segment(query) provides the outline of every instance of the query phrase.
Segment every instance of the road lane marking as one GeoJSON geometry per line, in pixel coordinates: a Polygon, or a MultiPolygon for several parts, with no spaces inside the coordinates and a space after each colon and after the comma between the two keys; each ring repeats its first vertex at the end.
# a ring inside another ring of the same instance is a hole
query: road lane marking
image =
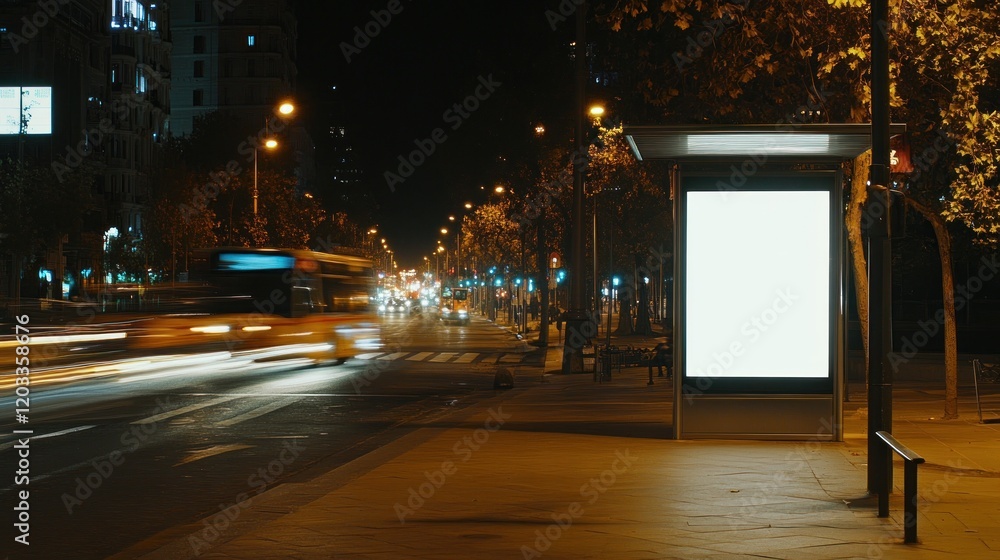
{"type": "Polygon", "coordinates": [[[479,356],[479,353],[464,353],[456,358],[452,363],[471,363],[475,358],[479,356]]]}
{"type": "Polygon", "coordinates": [[[373,352],[371,353],[367,353],[354,356],[355,359],[364,360],[372,359],[385,353],[381,352],[373,352]]]}
{"type": "MultiPolygon", "coordinates": [[[[30,439],[39,439],[55,437],[92,428],[96,425],[86,425],[41,435],[29,435],[30,439]]],[[[17,444],[19,440],[14,440],[1,444],[0,445],[0,451],[10,448],[17,444]]]]}
{"type": "Polygon", "coordinates": [[[380,360],[396,360],[401,358],[409,354],[409,352],[395,352],[375,359],[380,360]]]}
{"type": "Polygon", "coordinates": [[[185,457],[173,465],[175,467],[213,456],[228,452],[251,448],[253,446],[242,444],[228,444],[215,446],[205,449],[191,452],[185,457]]]}
{"type": "Polygon", "coordinates": [[[283,401],[279,401],[267,404],[231,418],[218,422],[217,426],[227,427],[258,417],[295,403],[300,399],[288,399],[283,401]]]}
{"type": "Polygon", "coordinates": [[[442,352],[437,356],[431,359],[430,362],[436,362],[440,363],[442,362],[446,362],[458,354],[455,352],[442,352]]]}
{"type": "Polygon", "coordinates": [[[198,403],[177,409],[152,416],[132,422],[132,424],[148,424],[153,423],[176,416],[211,406],[223,403],[238,398],[235,396],[225,396],[202,403],[198,403]]]}
{"type": "Polygon", "coordinates": [[[428,357],[434,354],[434,352],[420,352],[416,354],[405,359],[411,361],[423,361],[428,357]]]}

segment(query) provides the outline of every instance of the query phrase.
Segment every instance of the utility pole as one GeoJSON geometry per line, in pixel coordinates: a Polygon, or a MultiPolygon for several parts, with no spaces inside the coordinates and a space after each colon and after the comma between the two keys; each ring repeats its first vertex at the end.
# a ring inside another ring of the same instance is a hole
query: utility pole
{"type": "Polygon", "coordinates": [[[872,118],[871,142],[872,146],[868,214],[873,219],[868,240],[869,311],[868,402],[869,410],[868,433],[868,493],[879,494],[889,491],[892,485],[891,460],[875,433],[881,430],[892,432],[892,370],[889,366],[892,349],[891,280],[891,256],[889,160],[890,153],[889,124],[889,50],[888,45],[889,21],[888,0],[872,0],[871,14],[872,74],[871,96],[872,118]]]}

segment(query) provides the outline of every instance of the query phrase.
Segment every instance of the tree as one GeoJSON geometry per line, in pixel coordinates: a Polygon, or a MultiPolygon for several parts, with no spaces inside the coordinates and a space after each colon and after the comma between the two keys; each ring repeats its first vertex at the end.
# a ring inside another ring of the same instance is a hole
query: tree
{"type": "MultiPolygon", "coordinates": [[[[605,4],[603,18],[614,29],[634,29],[635,41],[644,41],[647,47],[617,58],[621,65],[634,64],[643,74],[646,99],[662,108],[664,115],[688,121],[753,122],[816,120],[835,122],[863,122],[869,120],[869,49],[867,0],[828,0],[827,5],[780,0],[762,0],[751,3],[690,0],[667,0],[653,8],[644,0],[624,0],[605,4]],[[705,36],[697,26],[711,30],[708,41],[698,41],[705,36]],[[661,41],[651,32],[670,29],[661,41]],[[682,44],[698,46],[687,53],[682,44]]],[[[927,0],[907,0],[891,6],[891,100],[894,117],[906,121],[916,153],[927,156],[918,162],[919,176],[908,179],[908,204],[934,223],[942,260],[946,346],[946,384],[945,417],[957,415],[957,367],[950,243],[940,218],[964,223],[979,235],[980,242],[997,243],[999,206],[996,167],[990,152],[997,139],[996,109],[982,94],[986,85],[997,83],[997,15],[973,0],[960,0],[944,3],[927,0]]],[[[867,167],[861,159],[854,162],[850,219],[863,220],[864,181],[867,167]]],[[[864,259],[857,221],[848,225],[856,273],[864,259]]],[[[855,274],[863,330],[868,330],[861,295],[867,293],[866,275],[855,274]]]]}
{"type": "Polygon", "coordinates": [[[464,220],[462,232],[463,238],[463,253],[478,259],[481,268],[509,266],[520,261],[522,246],[521,242],[522,238],[518,224],[513,218],[515,211],[514,205],[509,198],[505,197],[496,201],[478,206],[473,213],[464,220]]]}
{"type": "MultiPolygon", "coordinates": [[[[8,158],[0,161],[0,205],[5,211],[0,214],[0,252],[12,254],[15,271],[20,279],[20,272],[26,264],[37,271],[43,264],[42,259],[46,251],[60,249],[64,237],[79,234],[83,228],[84,216],[96,207],[91,193],[97,172],[92,163],[87,160],[71,174],[58,177],[51,167],[33,162],[21,162],[8,158]]],[[[28,295],[35,295],[34,291],[29,289],[28,295]]],[[[14,293],[18,292],[17,287],[11,287],[14,293]]],[[[61,283],[61,278],[53,280],[61,283]]]]}
{"type": "MultiPolygon", "coordinates": [[[[666,188],[666,168],[660,163],[641,163],[635,159],[623,135],[623,128],[619,125],[598,130],[598,142],[590,148],[591,161],[587,180],[588,190],[608,205],[612,217],[606,227],[614,229],[614,247],[610,249],[617,258],[614,266],[625,273],[626,280],[620,290],[621,309],[617,334],[652,334],[646,278],[655,284],[664,247],[670,245],[672,220],[666,188]],[[633,327],[631,309],[638,299],[636,323],[633,327]]],[[[615,270],[608,270],[608,276],[614,275],[615,270]]]]}
{"type": "MultiPolygon", "coordinates": [[[[960,0],[946,4],[924,0],[914,0],[907,10],[896,9],[893,13],[892,36],[896,54],[893,74],[896,78],[897,111],[912,128],[911,143],[917,150],[917,174],[906,179],[907,204],[931,223],[937,239],[942,271],[945,353],[945,419],[958,418],[957,371],[957,341],[951,237],[945,220],[962,223],[974,233],[978,242],[995,246],[1000,240],[1000,180],[993,150],[1000,138],[1000,129],[993,99],[982,96],[983,89],[1000,74],[1000,46],[996,41],[1000,25],[995,9],[982,9],[972,0],[960,0]]],[[[859,0],[851,0],[856,7],[859,0]]]]}

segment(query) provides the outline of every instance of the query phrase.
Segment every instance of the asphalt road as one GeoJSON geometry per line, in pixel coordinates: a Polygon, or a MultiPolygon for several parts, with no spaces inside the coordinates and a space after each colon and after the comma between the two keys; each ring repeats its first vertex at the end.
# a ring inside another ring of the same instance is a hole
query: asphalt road
{"type": "Polygon", "coordinates": [[[29,424],[14,423],[15,396],[7,389],[0,400],[0,452],[4,474],[0,500],[7,512],[0,555],[15,558],[103,558],[140,543],[170,538],[172,528],[190,525],[218,514],[234,515],[251,504],[255,497],[286,482],[302,482],[337,467],[409,432],[412,421],[448,414],[492,395],[494,364],[526,364],[538,357],[510,333],[476,317],[469,326],[444,325],[431,316],[383,317],[383,348],[338,366],[316,365],[300,358],[263,360],[251,353],[206,352],[181,356],[114,355],[115,373],[95,375],[93,365],[61,366],[59,381],[32,387],[29,424]],[[30,547],[15,544],[18,493],[29,489],[30,547]],[[25,452],[13,430],[30,428],[28,484],[15,483],[18,455],[25,452]]]}

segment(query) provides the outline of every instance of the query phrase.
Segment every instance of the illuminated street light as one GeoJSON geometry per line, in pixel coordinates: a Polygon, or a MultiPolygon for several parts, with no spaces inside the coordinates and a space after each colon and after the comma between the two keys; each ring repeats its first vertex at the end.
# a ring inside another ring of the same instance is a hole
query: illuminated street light
{"type": "Polygon", "coordinates": [[[599,105],[594,105],[590,107],[589,112],[590,116],[598,120],[604,114],[605,110],[603,106],[599,105]]]}
{"type": "MultiPolygon", "coordinates": [[[[253,199],[253,210],[255,219],[258,213],[258,149],[255,145],[254,150],[254,176],[253,199]]],[[[264,118],[264,136],[266,139],[264,143],[264,147],[271,150],[275,149],[279,145],[276,139],[269,137],[268,129],[269,125],[268,117],[264,118]]],[[[290,116],[295,110],[294,105],[290,102],[285,101],[278,108],[279,113],[286,116],[290,116]]]]}
{"type": "Polygon", "coordinates": [[[498,194],[503,194],[501,193],[505,192],[505,187],[502,185],[496,185],[494,189],[494,192],[498,194]]]}

